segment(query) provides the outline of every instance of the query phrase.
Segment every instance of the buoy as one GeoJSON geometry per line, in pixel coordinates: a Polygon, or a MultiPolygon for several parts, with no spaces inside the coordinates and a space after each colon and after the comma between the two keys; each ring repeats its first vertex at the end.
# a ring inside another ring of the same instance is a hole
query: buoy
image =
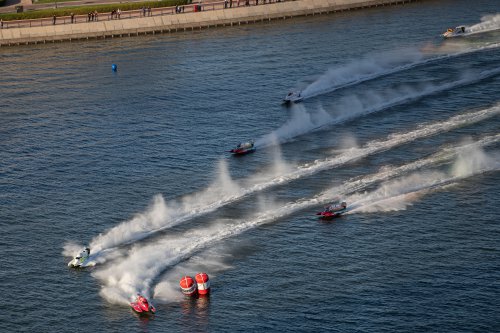
{"type": "Polygon", "coordinates": [[[193,278],[189,276],[185,276],[181,278],[180,282],[180,286],[183,294],[190,296],[196,294],[197,290],[197,284],[195,283],[193,278]]]}
{"type": "Polygon", "coordinates": [[[116,64],[112,64],[112,71],[115,71],[116,73],[117,69],[117,65],[116,64]]]}
{"type": "Polygon", "coordinates": [[[208,275],[205,273],[200,273],[196,274],[195,278],[198,288],[198,293],[201,295],[205,295],[209,294],[210,290],[210,283],[208,275]]]}

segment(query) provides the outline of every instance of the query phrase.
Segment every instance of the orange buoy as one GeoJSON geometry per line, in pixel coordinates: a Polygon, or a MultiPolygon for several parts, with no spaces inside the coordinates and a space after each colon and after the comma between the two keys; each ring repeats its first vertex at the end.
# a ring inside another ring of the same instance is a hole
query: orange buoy
{"type": "Polygon", "coordinates": [[[185,276],[181,278],[180,282],[180,286],[183,294],[187,295],[188,296],[193,296],[197,291],[197,285],[192,277],[188,276],[185,276]]]}
{"type": "Polygon", "coordinates": [[[210,283],[208,275],[205,273],[200,273],[196,274],[195,279],[197,284],[198,290],[199,295],[207,295],[210,291],[210,283]]]}

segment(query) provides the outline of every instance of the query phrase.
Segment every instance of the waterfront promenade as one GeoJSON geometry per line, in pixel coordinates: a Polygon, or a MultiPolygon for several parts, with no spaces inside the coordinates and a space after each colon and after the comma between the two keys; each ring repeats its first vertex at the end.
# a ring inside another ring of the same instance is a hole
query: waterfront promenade
{"type": "Polygon", "coordinates": [[[87,15],[71,17],[64,17],[5,22],[0,30],[0,46],[41,43],[60,41],[69,41],[77,39],[104,38],[111,38],[147,34],[165,33],[224,26],[230,26],[277,19],[286,19],[297,16],[314,15],[379,6],[394,5],[400,5],[419,0],[290,0],[286,1],[266,0],[234,1],[220,1],[198,4],[187,5],[182,8],[171,7],[163,8],[154,8],[147,12],[142,10],[121,12],[120,17],[106,13],[99,13],[98,20],[89,21],[87,15]]]}

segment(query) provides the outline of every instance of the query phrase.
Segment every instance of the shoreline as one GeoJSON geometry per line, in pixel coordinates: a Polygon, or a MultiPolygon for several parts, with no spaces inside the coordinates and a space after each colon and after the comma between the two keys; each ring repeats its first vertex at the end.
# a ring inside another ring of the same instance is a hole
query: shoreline
{"type": "MultiPolygon", "coordinates": [[[[216,8],[215,4],[211,4],[202,11],[194,11],[194,5],[189,5],[191,10],[181,14],[176,14],[172,8],[164,8],[159,14],[154,12],[152,16],[144,16],[116,19],[106,19],[96,22],[87,22],[62,24],[31,27],[12,27],[0,29],[0,46],[24,45],[88,39],[101,39],[183,31],[201,30],[205,28],[220,27],[238,25],[304,16],[317,15],[382,6],[402,5],[420,0],[302,0],[275,2],[263,4],[255,5],[255,0],[253,0],[251,6],[224,8],[224,1],[220,2],[221,8],[216,8]]],[[[107,12],[101,15],[106,17],[107,12]]]]}

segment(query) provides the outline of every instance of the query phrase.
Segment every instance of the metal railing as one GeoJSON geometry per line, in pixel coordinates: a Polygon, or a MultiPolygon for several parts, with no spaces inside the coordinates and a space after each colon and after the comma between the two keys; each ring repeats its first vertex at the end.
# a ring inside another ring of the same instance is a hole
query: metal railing
{"type": "Polygon", "coordinates": [[[95,22],[156,16],[169,15],[181,15],[184,13],[219,10],[250,6],[263,5],[279,2],[296,1],[294,0],[228,0],[206,3],[197,3],[179,6],[152,8],[144,8],[137,10],[119,11],[118,5],[116,12],[106,12],[102,13],[96,12],[92,12],[86,15],[56,16],[46,18],[22,20],[2,21],[0,24],[0,29],[31,27],[35,27],[70,24],[82,23],[86,22],[90,24],[95,22]]]}

